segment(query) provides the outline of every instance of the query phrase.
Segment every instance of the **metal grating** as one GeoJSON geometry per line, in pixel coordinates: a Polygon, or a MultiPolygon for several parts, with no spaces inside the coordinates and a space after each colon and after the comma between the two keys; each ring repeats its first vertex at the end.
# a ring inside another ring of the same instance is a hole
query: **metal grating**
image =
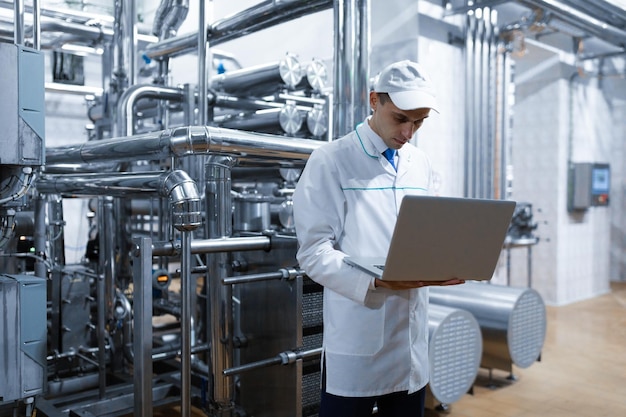
{"type": "Polygon", "coordinates": [[[441,323],[433,334],[429,343],[430,353],[430,388],[435,398],[442,403],[450,404],[456,401],[470,389],[476,377],[482,352],[482,338],[480,328],[477,322],[469,312],[462,310],[456,310],[441,323]]]}
{"type": "Polygon", "coordinates": [[[313,292],[311,293],[304,293],[302,297],[302,303],[303,327],[321,326],[323,322],[323,314],[322,310],[323,300],[323,292],[313,292]]]}
{"type": "Polygon", "coordinates": [[[543,301],[537,292],[533,290],[527,290],[518,299],[510,317],[508,339],[509,351],[514,364],[519,367],[526,368],[533,364],[538,359],[545,340],[546,326],[546,313],[543,301]]]}

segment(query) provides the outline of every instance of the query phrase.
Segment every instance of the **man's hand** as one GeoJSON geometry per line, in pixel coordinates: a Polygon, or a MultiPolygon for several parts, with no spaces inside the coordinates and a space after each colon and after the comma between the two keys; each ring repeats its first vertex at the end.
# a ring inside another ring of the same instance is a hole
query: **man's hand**
{"type": "Polygon", "coordinates": [[[375,280],[375,287],[385,288],[395,290],[403,290],[428,286],[440,286],[457,285],[465,283],[465,280],[459,279],[453,279],[445,281],[384,281],[377,278],[375,280]]]}

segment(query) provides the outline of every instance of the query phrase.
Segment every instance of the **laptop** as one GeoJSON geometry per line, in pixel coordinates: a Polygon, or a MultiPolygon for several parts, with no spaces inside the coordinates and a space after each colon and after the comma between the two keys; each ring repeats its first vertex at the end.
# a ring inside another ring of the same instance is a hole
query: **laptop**
{"type": "Polygon", "coordinates": [[[402,201],[387,257],[383,258],[344,257],[344,262],[361,269],[374,277],[388,281],[443,281],[455,278],[467,280],[490,280],[495,270],[516,204],[515,201],[425,196],[405,196],[402,201]]]}

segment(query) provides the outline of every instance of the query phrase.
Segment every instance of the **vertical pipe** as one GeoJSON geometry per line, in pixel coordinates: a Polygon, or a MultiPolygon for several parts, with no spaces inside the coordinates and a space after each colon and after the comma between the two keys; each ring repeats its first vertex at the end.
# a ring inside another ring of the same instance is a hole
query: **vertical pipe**
{"type": "Polygon", "coordinates": [[[207,14],[205,0],[199,0],[199,6],[198,39],[198,48],[197,52],[198,58],[198,124],[202,126],[207,125],[207,113],[208,109],[207,92],[207,51],[208,41],[206,21],[207,14]]]}
{"type": "Polygon", "coordinates": [[[99,398],[104,398],[106,393],[106,377],[105,332],[106,324],[109,320],[109,315],[112,311],[114,299],[114,258],[112,232],[112,228],[115,223],[113,216],[113,201],[112,197],[100,197],[98,201],[99,264],[97,292],[98,314],[99,379],[99,398]]]}
{"type": "Polygon", "coordinates": [[[45,264],[41,259],[45,259],[46,249],[46,210],[44,197],[42,195],[38,195],[35,200],[35,211],[34,216],[35,216],[34,242],[35,252],[38,256],[34,264],[35,276],[42,278],[47,278],[47,268],[45,264]]]}
{"type": "Polygon", "coordinates": [[[502,188],[502,194],[506,200],[511,197],[513,175],[511,154],[512,140],[513,108],[515,99],[514,80],[515,65],[509,54],[503,54],[503,81],[504,85],[503,122],[503,143],[502,150],[503,154],[502,165],[503,169],[502,188]]]}
{"type": "Polygon", "coordinates": [[[36,50],[40,50],[40,31],[41,33],[40,24],[40,12],[41,14],[40,4],[39,0],[33,0],[33,48],[36,50]]]}
{"type": "Polygon", "coordinates": [[[101,271],[98,275],[96,287],[97,307],[97,333],[98,355],[98,391],[99,399],[105,398],[106,392],[106,327],[106,300],[105,302],[106,289],[105,278],[101,271]]]}
{"type": "Polygon", "coordinates": [[[181,241],[181,296],[182,300],[181,307],[181,417],[191,417],[191,344],[192,312],[191,305],[194,286],[191,277],[192,260],[191,249],[191,231],[182,231],[181,241]]]}
{"type": "Polygon", "coordinates": [[[473,99],[474,95],[474,77],[475,69],[474,65],[475,47],[475,39],[474,35],[475,19],[472,12],[467,14],[465,26],[466,36],[465,59],[465,115],[466,119],[465,124],[465,136],[464,187],[464,197],[472,197],[474,189],[473,187],[472,172],[473,143],[475,112],[473,99]]]}
{"type": "Polygon", "coordinates": [[[24,0],[14,0],[14,43],[17,45],[24,45],[24,0]]]}
{"type": "MultiPolygon", "coordinates": [[[[133,239],[134,246],[133,255],[134,259],[133,266],[133,281],[134,287],[133,310],[133,354],[134,416],[151,417],[153,404],[152,393],[152,239],[145,237],[133,239]]],[[[183,402],[190,400],[189,392],[186,398],[183,390],[182,394],[183,402]]],[[[182,326],[183,333],[185,329],[183,321],[182,326]]]]}
{"type": "Polygon", "coordinates": [[[63,216],[63,199],[58,196],[51,196],[47,204],[48,208],[49,224],[53,226],[53,231],[50,244],[50,258],[55,265],[65,265],[64,240],[64,226],[65,224],[63,216]]]}
{"type": "MultiPolygon", "coordinates": [[[[208,311],[211,335],[211,361],[213,373],[213,403],[220,415],[227,415],[232,409],[233,388],[232,379],[224,377],[223,371],[232,366],[233,347],[232,340],[232,287],[228,285],[222,285],[221,280],[229,274],[227,269],[228,261],[227,254],[223,253],[207,254],[207,271],[209,286],[208,311]]],[[[207,239],[227,237],[232,234],[231,220],[232,216],[231,179],[231,172],[237,161],[230,156],[210,155],[207,159],[205,174],[206,182],[205,187],[206,225],[207,239]]]]}
{"type": "Polygon", "coordinates": [[[128,82],[128,86],[136,85],[136,62],[137,40],[136,9],[136,0],[130,0],[123,3],[126,4],[124,8],[125,12],[124,19],[125,24],[124,43],[124,52],[126,59],[128,82]]]}
{"type": "Polygon", "coordinates": [[[482,170],[483,166],[482,157],[482,136],[484,128],[483,124],[485,111],[484,107],[484,88],[483,77],[484,75],[483,58],[485,44],[484,40],[485,26],[482,14],[482,9],[477,9],[477,32],[475,41],[476,45],[476,49],[475,64],[476,68],[475,73],[475,93],[476,119],[474,135],[474,152],[472,165],[475,190],[474,197],[478,197],[482,196],[482,170]]]}
{"type": "Polygon", "coordinates": [[[495,135],[496,129],[496,122],[495,118],[496,112],[495,106],[497,86],[496,68],[497,46],[497,42],[496,38],[497,28],[495,20],[496,18],[496,11],[490,9],[487,17],[489,25],[489,53],[487,57],[488,68],[489,74],[488,78],[489,88],[488,92],[489,96],[487,110],[487,124],[489,131],[487,136],[489,139],[489,174],[486,198],[494,198],[495,193],[496,167],[497,162],[496,149],[496,139],[495,135]]]}
{"type": "Polygon", "coordinates": [[[336,116],[333,132],[337,137],[342,136],[354,129],[355,125],[366,117],[369,109],[367,100],[369,89],[369,51],[370,47],[369,22],[369,0],[337,0],[334,4],[334,26],[335,30],[334,49],[334,86],[333,91],[334,101],[332,110],[336,116]]]}
{"type": "Polygon", "coordinates": [[[490,182],[492,170],[492,133],[490,127],[490,123],[492,111],[491,104],[491,93],[493,86],[491,82],[491,75],[490,60],[491,46],[490,42],[491,34],[490,9],[486,6],[483,10],[482,24],[483,28],[481,63],[482,72],[481,75],[481,96],[482,106],[481,129],[479,137],[481,142],[480,150],[479,154],[481,163],[479,171],[480,175],[480,187],[481,191],[478,197],[485,198],[489,198],[490,188],[490,182]]]}
{"type": "Polygon", "coordinates": [[[364,120],[369,113],[369,101],[370,79],[369,63],[370,53],[370,0],[356,0],[355,15],[356,28],[355,31],[356,53],[354,57],[355,85],[354,93],[355,93],[353,122],[349,130],[354,129],[357,124],[364,120]]]}

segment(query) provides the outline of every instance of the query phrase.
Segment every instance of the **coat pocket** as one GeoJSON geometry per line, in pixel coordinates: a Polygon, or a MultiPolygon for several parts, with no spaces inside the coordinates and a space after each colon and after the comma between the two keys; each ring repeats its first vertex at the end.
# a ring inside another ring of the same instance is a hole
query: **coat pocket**
{"type": "Polygon", "coordinates": [[[349,355],[372,355],[376,353],[384,346],[384,323],[385,319],[384,294],[370,294],[370,296],[381,298],[380,302],[367,303],[379,307],[370,308],[354,302],[340,295],[331,293],[325,301],[329,303],[324,307],[328,310],[325,315],[324,330],[325,339],[324,341],[325,349],[330,353],[349,355]]]}

